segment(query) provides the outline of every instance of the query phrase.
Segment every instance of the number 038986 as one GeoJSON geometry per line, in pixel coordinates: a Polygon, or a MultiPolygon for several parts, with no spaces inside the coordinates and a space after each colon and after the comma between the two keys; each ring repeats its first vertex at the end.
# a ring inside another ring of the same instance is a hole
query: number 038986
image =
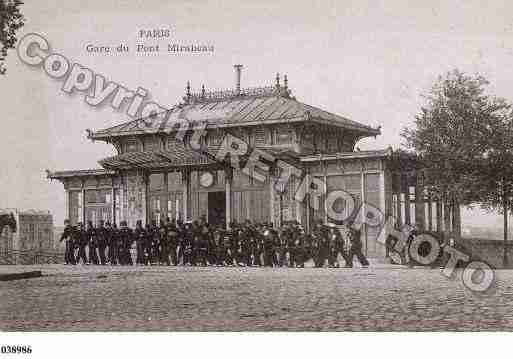
{"type": "Polygon", "coordinates": [[[0,348],[0,353],[3,354],[28,354],[32,353],[32,349],[30,345],[1,345],[0,348]]]}

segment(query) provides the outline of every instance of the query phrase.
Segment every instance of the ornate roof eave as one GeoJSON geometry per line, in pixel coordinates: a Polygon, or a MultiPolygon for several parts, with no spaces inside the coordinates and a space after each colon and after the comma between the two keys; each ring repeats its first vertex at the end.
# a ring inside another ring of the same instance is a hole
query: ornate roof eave
{"type": "Polygon", "coordinates": [[[389,158],[392,156],[393,152],[391,148],[388,148],[383,150],[358,151],[352,152],[343,152],[332,154],[318,154],[306,156],[301,156],[301,162],[313,162],[322,160],[323,161],[336,160],[351,159],[374,158],[389,158]]]}
{"type": "Polygon", "coordinates": [[[325,119],[318,117],[309,116],[308,119],[309,121],[339,127],[353,131],[359,133],[366,135],[361,138],[366,137],[381,135],[381,131],[380,127],[376,128],[368,127],[364,128],[357,126],[349,124],[343,124],[335,120],[325,119]]]}
{"type": "MultiPolygon", "coordinates": [[[[304,117],[294,117],[290,118],[285,118],[273,120],[257,121],[246,122],[242,124],[240,123],[222,123],[215,121],[208,122],[206,125],[206,129],[213,128],[227,128],[240,127],[275,124],[285,123],[295,123],[304,121],[304,117]]],[[[172,130],[168,129],[152,128],[153,129],[144,130],[116,132],[111,132],[107,134],[101,134],[95,133],[88,139],[95,140],[99,140],[108,141],[113,138],[117,137],[136,136],[140,135],[157,134],[167,133],[168,134],[178,131],[173,129],[172,130]]],[[[191,126],[189,130],[204,128],[204,122],[196,125],[191,126]]]]}
{"type": "Polygon", "coordinates": [[[98,168],[96,169],[77,170],[55,171],[51,171],[47,169],[45,170],[46,174],[46,178],[51,180],[55,179],[60,180],[67,178],[76,177],[86,177],[97,176],[112,175],[117,172],[110,170],[102,168],[98,168]]]}
{"type": "MultiPolygon", "coordinates": [[[[334,126],[350,130],[361,134],[365,137],[376,136],[382,134],[379,128],[375,129],[370,127],[364,129],[360,127],[347,124],[340,123],[334,120],[324,119],[318,117],[306,116],[301,116],[299,117],[284,118],[269,120],[259,120],[241,123],[225,123],[214,121],[209,122],[206,124],[206,128],[222,128],[245,127],[264,125],[281,124],[307,122],[323,124],[334,126]]],[[[110,132],[105,134],[93,133],[87,137],[92,140],[102,140],[107,142],[111,142],[112,138],[118,137],[135,136],[152,134],[175,133],[177,130],[154,128],[146,130],[137,130],[117,132],[110,132]]],[[[205,128],[203,123],[194,125],[189,130],[193,130],[196,128],[205,128]]]]}

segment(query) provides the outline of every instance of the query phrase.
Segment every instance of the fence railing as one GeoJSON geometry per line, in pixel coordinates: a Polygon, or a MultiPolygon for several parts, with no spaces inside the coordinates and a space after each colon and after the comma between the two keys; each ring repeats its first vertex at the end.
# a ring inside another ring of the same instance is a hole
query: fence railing
{"type": "Polygon", "coordinates": [[[0,252],[0,265],[12,265],[23,264],[27,265],[34,264],[54,264],[63,263],[64,257],[64,253],[56,251],[47,251],[25,250],[4,250],[0,252]]]}

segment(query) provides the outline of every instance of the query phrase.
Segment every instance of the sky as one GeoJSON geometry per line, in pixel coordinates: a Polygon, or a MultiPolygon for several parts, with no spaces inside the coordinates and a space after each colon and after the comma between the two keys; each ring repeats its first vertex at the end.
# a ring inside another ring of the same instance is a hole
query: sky
{"type": "MultiPolygon", "coordinates": [[[[289,86],[298,100],[372,126],[382,126],[382,136],[361,141],[358,146],[362,149],[400,148],[402,141],[400,133],[403,128],[413,126],[415,116],[424,102],[423,96],[439,76],[456,68],[470,74],[481,74],[490,81],[489,93],[513,100],[510,90],[513,86],[513,3],[506,1],[342,1],[307,2],[289,1],[183,1],[146,0],[142,1],[72,0],[65,1],[48,0],[26,2],[21,9],[27,20],[19,35],[34,32],[45,36],[53,51],[133,90],[142,87],[148,90],[153,101],[165,106],[176,105],[183,97],[187,80],[196,91],[204,84],[207,89],[225,89],[234,87],[233,64],[243,64],[242,87],[272,85],[277,72],[288,75],[289,86]],[[206,54],[171,54],[164,50],[167,43],[214,45],[214,52],[206,54]],[[87,52],[87,46],[116,46],[122,44],[129,46],[129,53],[100,54],[87,52]],[[170,29],[171,37],[156,41],[139,38],[139,30],[170,29]],[[135,46],[140,43],[161,45],[161,53],[136,53],[135,46]]],[[[10,208],[51,210],[56,224],[64,219],[64,194],[61,182],[46,180],[45,170],[67,170],[99,167],[97,160],[114,154],[114,147],[100,142],[93,143],[86,138],[86,129],[101,129],[130,120],[125,113],[106,106],[95,108],[85,104],[83,93],[68,95],[61,90],[62,82],[51,78],[40,68],[33,68],[21,62],[15,51],[9,51],[7,63],[7,75],[0,77],[0,107],[4,115],[0,137],[0,160],[3,166],[0,176],[0,208],[10,208]]],[[[501,217],[477,210],[463,210],[463,225],[501,226],[501,217]]]]}

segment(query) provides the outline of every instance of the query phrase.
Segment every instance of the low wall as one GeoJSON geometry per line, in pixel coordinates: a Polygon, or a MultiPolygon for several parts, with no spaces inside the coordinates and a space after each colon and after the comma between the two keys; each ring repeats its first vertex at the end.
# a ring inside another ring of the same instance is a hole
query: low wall
{"type": "MultiPolygon", "coordinates": [[[[462,238],[457,241],[457,245],[467,254],[471,257],[471,259],[484,261],[495,268],[504,268],[503,262],[504,250],[504,242],[500,240],[496,240],[479,238],[462,238]]],[[[506,250],[508,261],[507,268],[513,268],[513,241],[508,241],[506,244],[506,250]]]]}
{"type": "Polygon", "coordinates": [[[0,265],[16,265],[14,264],[22,265],[45,264],[58,264],[64,262],[64,253],[58,252],[35,251],[31,250],[23,251],[13,250],[8,251],[0,251],[0,265]]]}

